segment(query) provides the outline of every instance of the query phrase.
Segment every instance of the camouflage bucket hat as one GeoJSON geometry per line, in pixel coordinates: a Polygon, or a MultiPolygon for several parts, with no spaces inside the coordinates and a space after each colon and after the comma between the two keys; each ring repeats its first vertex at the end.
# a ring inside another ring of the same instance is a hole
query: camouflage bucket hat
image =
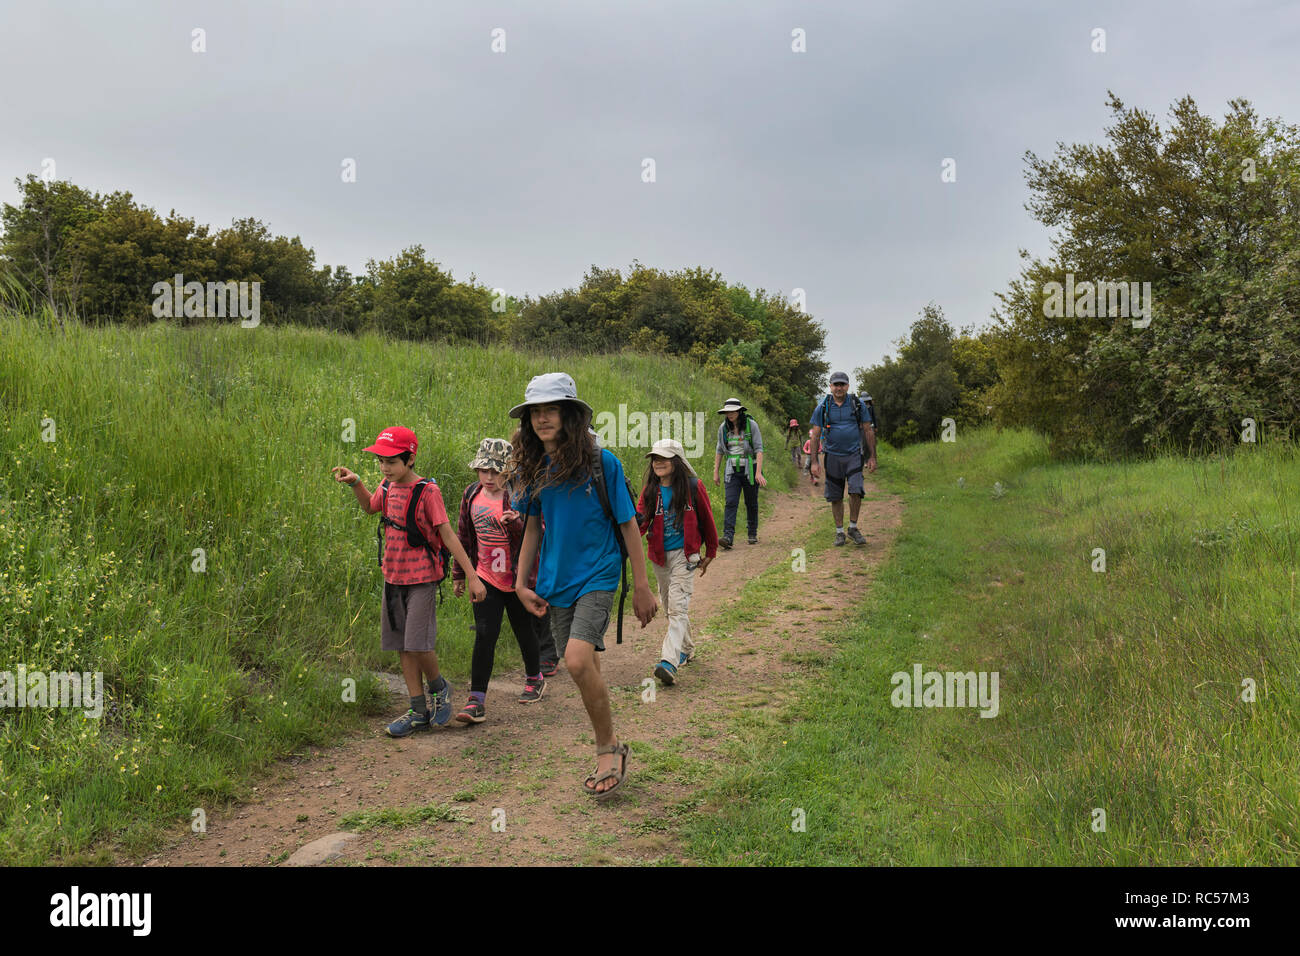
{"type": "Polygon", "coordinates": [[[496,438],[485,438],[479,444],[476,456],[469,466],[472,470],[483,469],[504,472],[512,450],[510,442],[504,439],[496,438]]]}

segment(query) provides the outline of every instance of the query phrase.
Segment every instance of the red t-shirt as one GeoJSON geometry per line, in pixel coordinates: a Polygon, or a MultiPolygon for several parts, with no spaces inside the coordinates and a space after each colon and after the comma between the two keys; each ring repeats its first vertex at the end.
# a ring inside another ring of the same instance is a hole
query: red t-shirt
{"type": "MultiPolygon", "coordinates": [[[[432,582],[443,574],[439,563],[423,548],[411,548],[406,533],[385,525],[386,536],[383,563],[384,578],[388,583],[406,585],[432,582]]],[[[449,523],[439,487],[431,481],[422,491],[416,514],[416,524],[436,553],[441,544],[437,526],[449,523]]],[[[389,484],[386,517],[405,526],[408,501],[415,483],[420,480],[418,476],[406,485],[389,484]]],[[[377,510],[382,506],[384,497],[382,483],[371,495],[371,508],[377,510]]]]}
{"type": "Polygon", "coordinates": [[[505,501],[504,495],[493,501],[480,491],[471,504],[471,514],[478,545],[477,574],[500,590],[513,593],[515,585],[509,534],[502,519],[505,501]]]}

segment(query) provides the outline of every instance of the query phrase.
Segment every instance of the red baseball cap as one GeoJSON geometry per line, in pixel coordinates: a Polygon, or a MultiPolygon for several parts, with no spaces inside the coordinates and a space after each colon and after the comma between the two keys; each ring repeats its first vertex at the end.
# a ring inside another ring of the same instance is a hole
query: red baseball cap
{"type": "Polygon", "coordinates": [[[397,426],[385,429],[378,437],[373,445],[363,450],[367,452],[371,452],[384,457],[394,457],[404,452],[416,452],[418,441],[413,431],[407,428],[397,426]]]}

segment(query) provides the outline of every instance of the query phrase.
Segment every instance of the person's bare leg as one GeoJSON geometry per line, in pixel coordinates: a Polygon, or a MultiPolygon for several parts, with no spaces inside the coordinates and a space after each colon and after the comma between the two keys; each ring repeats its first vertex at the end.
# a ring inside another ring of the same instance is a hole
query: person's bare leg
{"type": "Polygon", "coordinates": [[[836,528],[843,528],[843,499],[831,502],[832,512],[836,528]]]}
{"type": "MultiPolygon", "coordinates": [[[[614,732],[607,688],[601,673],[600,656],[593,645],[581,640],[570,640],[565,652],[565,663],[571,677],[580,690],[584,706],[591,721],[597,747],[613,746],[617,741],[614,732]]],[[[620,763],[619,754],[598,754],[597,765],[597,776],[617,768],[620,763]]],[[[603,792],[615,784],[611,778],[597,785],[597,792],[603,792]]]]}
{"type": "Polygon", "coordinates": [[[850,520],[856,524],[859,514],[862,499],[861,495],[850,494],[850,520]]]}
{"type": "Polygon", "coordinates": [[[401,651],[400,656],[403,675],[408,691],[409,697],[424,696],[425,690],[421,681],[421,659],[424,655],[424,652],[401,651]]]}
{"type": "Polygon", "coordinates": [[[419,669],[425,676],[430,684],[438,685],[440,674],[436,651],[426,651],[424,652],[412,652],[418,661],[419,669]]]}

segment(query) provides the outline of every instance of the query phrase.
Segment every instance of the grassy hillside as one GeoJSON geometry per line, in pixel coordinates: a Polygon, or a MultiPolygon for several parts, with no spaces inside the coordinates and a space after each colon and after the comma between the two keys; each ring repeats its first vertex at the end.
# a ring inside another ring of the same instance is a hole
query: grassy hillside
{"type": "MultiPolygon", "coordinates": [[[[551,359],[480,347],[428,347],[291,329],[177,328],[41,330],[21,318],[2,317],[0,359],[0,670],[103,671],[108,708],[102,719],[86,719],[79,710],[0,710],[0,863],[85,860],[89,850],[115,840],[135,850],[155,839],[160,824],[190,819],[195,807],[208,812],[244,787],[248,772],[305,744],[326,741],[353,727],[381,723],[387,696],[369,671],[395,667],[396,656],[378,651],[380,573],[376,565],[375,522],[328,473],[332,465],[348,464],[373,488],[379,475],[364,447],[388,424],[411,426],[422,440],[415,470],[438,480],[453,518],[478,439],[508,436],[513,422],[505,415],[533,374],[560,368],[574,374],[581,396],[599,411],[706,411],[706,433],[697,471],[710,473],[717,408],[728,392],[684,363],[646,356],[551,359]],[[356,680],[356,704],[342,702],[347,678],[356,680]],[[355,423],[355,441],[344,441],[346,419],[355,423]],[[193,570],[201,548],[206,569],[193,570]]],[[[457,682],[468,678],[472,620],[468,599],[453,600],[449,584],[439,616],[443,669],[457,682]]],[[[615,448],[638,488],[647,448],[615,448]]],[[[773,489],[788,486],[794,470],[774,453],[768,468],[773,489]]],[[[507,641],[497,666],[515,669],[507,641]]],[[[765,436],[779,434],[760,414],[765,436]]]]}
{"type": "MultiPolygon", "coordinates": [[[[864,604],[838,638],[839,650],[787,715],[793,725],[742,718],[739,764],[722,779],[709,805],[718,811],[692,819],[693,851],[705,862],[924,864],[1295,864],[1300,861],[1300,711],[1297,698],[1300,650],[1296,579],[1300,564],[1300,457],[1295,446],[1244,447],[1230,459],[1160,459],[1129,466],[1049,465],[1041,439],[1025,433],[985,431],[882,455],[881,478],[907,501],[904,530],[864,604]],[[1000,672],[1000,713],[983,719],[976,709],[894,708],[891,676],[918,663],[927,670],[1000,672]],[[793,808],[805,810],[807,832],[791,832],[793,808]],[[1105,549],[1104,572],[1093,549],[1105,549]]],[[[754,601],[807,590],[807,580],[780,569],[752,583],[754,601]]]]}

